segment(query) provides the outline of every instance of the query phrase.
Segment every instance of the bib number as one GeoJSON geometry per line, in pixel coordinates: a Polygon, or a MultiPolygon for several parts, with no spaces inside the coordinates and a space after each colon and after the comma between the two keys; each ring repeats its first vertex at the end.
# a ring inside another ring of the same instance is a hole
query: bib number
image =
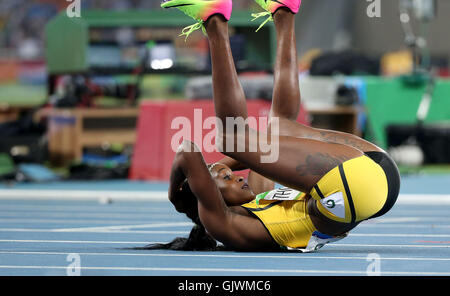
{"type": "Polygon", "coordinates": [[[320,202],[324,208],[334,215],[340,218],[345,218],[345,202],[344,197],[342,192],[337,192],[321,200],[320,201],[320,202]]]}

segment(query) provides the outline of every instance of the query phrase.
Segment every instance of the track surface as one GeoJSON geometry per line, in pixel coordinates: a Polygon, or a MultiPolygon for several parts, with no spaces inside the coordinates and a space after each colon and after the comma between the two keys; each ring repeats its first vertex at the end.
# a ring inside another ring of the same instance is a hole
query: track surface
{"type": "MultiPolygon", "coordinates": [[[[160,193],[162,198],[146,201],[133,201],[119,200],[109,204],[101,204],[96,200],[65,200],[65,194],[75,190],[66,184],[51,187],[61,198],[43,199],[13,199],[6,197],[0,198],[0,275],[70,275],[78,272],[82,275],[156,275],[170,276],[223,275],[274,275],[367,275],[377,271],[382,275],[427,275],[450,276],[450,197],[443,194],[445,183],[433,184],[431,193],[423,191],[428,180],[421,178],[406,180],[411,184],[404,189],[402,193],[417,193],[412,199],[401,196],[397,205],[385,216],[361,224],[344,240],[326,246],[315,253],[306,254],[285,252],[275,253],[208,252],[140,251],[125,249],[131,247],[142,246],[152,242],[167,242],[178,236],[187,236],[192,225],[186,218],[176,212],[163,196],[164,185],[153,184],[141,185],[140,190],[151,190],[156,197],[160,193]],[[418,180],[426,184],[416,188],[418,180]],[[432,202],[423,202],[428,199],[432,202]]],[[[90,183],[83,189],[115,190],[113,186],[97,185],[90,183]]],[[[136,188],[134,184],[115,182],[125,195],[127,187],[136,188]]],[[[26,190],[43,189],[40,185],[21,188],[26,190]]]]}

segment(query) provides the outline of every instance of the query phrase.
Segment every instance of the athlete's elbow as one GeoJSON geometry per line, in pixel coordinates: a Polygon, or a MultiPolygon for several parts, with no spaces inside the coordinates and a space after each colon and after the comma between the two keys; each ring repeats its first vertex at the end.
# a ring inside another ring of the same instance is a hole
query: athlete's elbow
{"type": "Polygon", "coordinates": [[[191,153],[200,153],[200,150],[196,144],[188,140],[183,140],[183,141],[179,146],[176,152],[176,155],[179,156],[185,157],[191,153]]]}
{"type": "Polygon", "coordinates": [[[204,162],[202,154],[200,150],[196,144],[190,141],[186,140],[178,147],[175,158],[179,162],[183,169],[184,172],[188,177],[189,171],[193,171],[197,168],[200,163],[204,162]]]}

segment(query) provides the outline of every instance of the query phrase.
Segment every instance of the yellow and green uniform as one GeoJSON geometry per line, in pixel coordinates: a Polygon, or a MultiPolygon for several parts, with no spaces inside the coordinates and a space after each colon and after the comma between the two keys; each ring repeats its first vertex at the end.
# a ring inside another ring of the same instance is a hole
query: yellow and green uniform
{"type": "Polygon", "coordinates": [[[255,201],[242,205],[261,221],[277,244],[281,246],[295,248],[306,246],[315,228],[306,210],[306,201],[304,198],[296,201],[282,201],[274,200],[270,201],[262,200],[258,206],[255,201]]]}
{"type": "MultiPolygon", "coordinates": [[[[317,209],[326,217],[334,221],[354,225],[360,222],[384,213],[392,207],[397,197],[399,184],[392,182],[394,174],[388,172],[396,169],[395,164],[382,165],[367,155],[349,160],[334,168],[324,175],[308,194],[316,201],[317,209]]],[[[316,230],[308,214],[306,194],[289,188],[280,188],[257,195],[255,200],[242,206],[258,218],[264,225],[274,240],[281,246],[292,248],[303,248],[307,246],[316,230]]]]}

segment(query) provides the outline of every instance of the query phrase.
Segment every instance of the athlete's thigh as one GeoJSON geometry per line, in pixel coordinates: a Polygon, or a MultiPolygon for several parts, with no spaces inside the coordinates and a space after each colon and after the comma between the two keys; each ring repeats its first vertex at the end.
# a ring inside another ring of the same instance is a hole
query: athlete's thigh
{"type": "MultiPolygon", "coordinates": [[[[311,139],[277,135],[272,141],[270,145],[272,150],[268,153],[264,153],[260,148],[264,138],[271,137],[267,134],[260,132],[256,132],[258,136],[241,135],[237,135],[235,140],[246,143],[245,152],[231,151],[224,151],[223,153],[239,161],[252,170],[260,174],[285,186],[305,192],[309,192],[316,183],[329,171],[343,162],[364,155],[361,151],[350,146],[311,139]],[[258,147],[257,152],[250,152],[249,147],[258,147]],[[270,157],[266,156],[270,153],[270,157]]],[[[255,133],[254,130],[249,133],[255,133]]]]}
{"type": "MultiPolygon", "coordinates": [[[[323,129],[314,128],[309,126],[304,125],[298,122],[290,120],[286,118],[278,118],[279,124],[277,129],[280,135],[291,136],[295,137],[304,138],[314,139],[326,142],[347,145],[360,150],[364,152],[373,151],[379,151],[383,152],[383,150],[377,146],[355,135],[343,132],[323,129]]],[[[276,132],[274,129],[270,132],[276,132]]],[[[271,128],[271,125],[268,126],[271,128]]]]}

